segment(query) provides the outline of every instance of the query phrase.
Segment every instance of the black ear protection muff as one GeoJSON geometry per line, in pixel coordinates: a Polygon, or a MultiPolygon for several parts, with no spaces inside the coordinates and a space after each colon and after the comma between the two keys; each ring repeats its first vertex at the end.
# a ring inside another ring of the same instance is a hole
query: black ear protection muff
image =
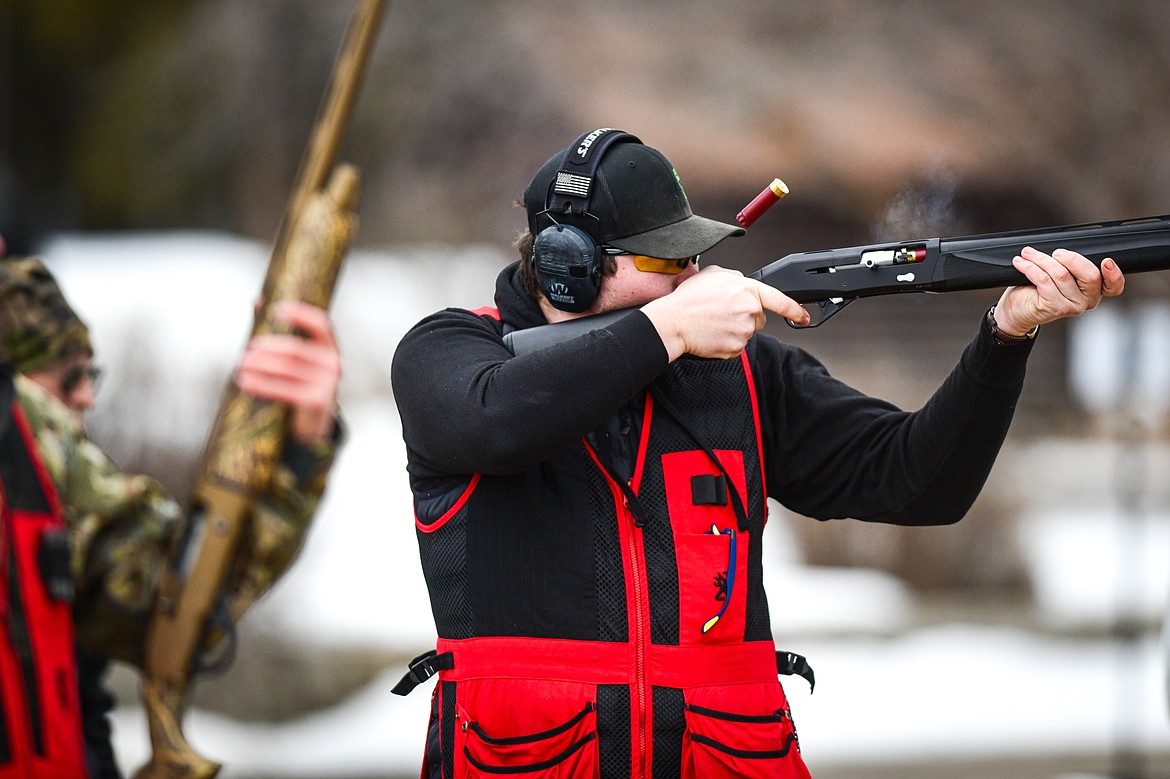
{"type": "Polygon", "coordinates": [[[599,293],[603,251],[591,235],[578,227],[558,223],[543,230],[535,237],[533,247],[533,261],[541,290],[554,308],[570,312],[582,312],[589,308],[599,293]]]}
{"type": "Polygon", "coordinates": [[[603,128],[581,135],[566,151],[545,199],[545,209],[539,213],[537,220],[549,223],[534,236],[533,260],[539,285],[552,306],[560,310],[579,313],[589,308],[599,294],[604,251],[599,238],[600,220],[589,211],[592,188],[602,157],[608,148],[618,142],[641,142],[636,136],[611,128],[603,128]]]}

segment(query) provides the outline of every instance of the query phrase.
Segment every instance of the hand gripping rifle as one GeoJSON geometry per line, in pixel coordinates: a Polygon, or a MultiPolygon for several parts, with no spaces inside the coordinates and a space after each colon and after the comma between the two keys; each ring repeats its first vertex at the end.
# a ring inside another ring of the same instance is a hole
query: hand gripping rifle
{"type": "MultiPolygon", "coordinates": [[[[207,443],[183,528],[166,566],[146,638],[142,687],[152,746],[151,760],[134,775],[138,779],[211,779],[221,766],[196,754],[184,738],[181,726],[191,680],[202,658],[213,612],[222,606],[226,586],[250,519],[254,500],[265,491],[280,456],[286,436],[287,408],[282,404],[251,398],[229,383],[207,443]]],[[[342,262],[355,231],[359,178],[355,167],[333,163],[385,5],[385,0],[362,0],[354,13],[271,255],[252,335],[290,330],[273,318],[272,305],[279,300],[295,299],[328,308],[342,262]]]]}
{"type": "MultiPolygon", "coordinates": [[[[782,257],[749,275],[780,290],[810,311],[813,320],[806,327],[817,327],[858,298],[909,292],[950,292],[1030,284],[1024,275],[1014,268],[1011,261],[1027,245],[1049,254],[1060,248],[1079,252],[1097,265],[1111,256],[1125,274],[1170,269],[1170,215],[943,239],[936,238],[795,253],[782,257]]],[[[523,354],[609,325],[629,312],[622,310],[514,332],[504,337],[514,354],[523,354]]]]}

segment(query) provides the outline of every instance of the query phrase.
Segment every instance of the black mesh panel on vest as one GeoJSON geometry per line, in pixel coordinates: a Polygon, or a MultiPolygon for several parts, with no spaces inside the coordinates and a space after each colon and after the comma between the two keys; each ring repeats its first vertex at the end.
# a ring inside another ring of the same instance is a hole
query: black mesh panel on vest
{"type": "Polygon", "coordinates": [[[628,641],[628,623],[622,549],[619,529],[614,526],[615,508],[614,499],[606,481],[599,469],[593,469],[590,486],[590,514],[594,528],[594,546],[598,604],[598,641],[628,641]]]}
{"type": "Polygon", "coordinates": [[[444,525],[431,533],[417,532],[422,568],[426,575],[432,610],[439,636],[452,639],[468,638],[473,635],[473,624],[468,586],[468,578],[466,554],[466,507],[444,525]]]}
{"type": "MultiPolygon", "coordinates": [[[[651,637],[654,644],[679,644],[678,627],[679,617],[677,563],[674,543],[668,516],[664,512],[644,519],[643,534],[651,612],[651,637]]],[[[665,487],[660,462],[657,457],[647,457],[642,480],[638,491],[644,507],[666,505],[665,487]]],[[[681,449],[694,448],[685,442],[680,442],[677,436],[670,436],[675,440],[663,441],[660,433],[662,426],[657,416],[653,422],[656,439],[666,446],[682,444],[681,449]]]]}
{"type": "Polygon", "coordinates": [[[656,777],[671,777],[680,775],[682,744],[685,725],[683,692],[679,689],[654,687],[652,693],[654,720],[653,743],[653,762],[652,775],[656,777]]]}
{"type": "Polygon", "coordinates": [[[760,530],[756,531],[748,550],[748,560],[749,582],[746,607],[747,611],[744,637],[744,641],[754,641],[773,640],[772,631],[770,623],[768,603],[762,581],[763,529],[761,524],[760,530]]]}
{"type": "Polygon", "coordinates": [[[600,773],[601,779],[628,779],[631,775],[629,738],[631,725],[630,716],[630,693],[628,685],[600,685],[597,692],[597,718],[600,773]]]}

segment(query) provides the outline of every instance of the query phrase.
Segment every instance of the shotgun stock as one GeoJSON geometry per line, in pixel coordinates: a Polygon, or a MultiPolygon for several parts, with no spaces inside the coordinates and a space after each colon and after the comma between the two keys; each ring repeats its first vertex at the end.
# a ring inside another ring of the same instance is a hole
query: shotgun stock
{"type": "MultiPolygon", "coordinates": [[[[207,647],[212,613],[222,606],[226,586],[257,497],[266,491],[286,438],[287,409],[283,405],[250,397],[228,383],[205,448],[185,520],[163,574],[145,645],[142,690],[152,744],[151,760],[135,774],[136,779],[211,779],[222,766],[197,754],[184,738],[181,725],[193,675],[207,647]]],[[[384,0],[363,0],[354,14],[282,223],[276,237],[251,335],[289,331],[273,317],[272,304],[292,298],[328,309],[343,259],[356,230],[359,177],[355,167],[334,162],[374,37],[387,4],[384,0]]]]}

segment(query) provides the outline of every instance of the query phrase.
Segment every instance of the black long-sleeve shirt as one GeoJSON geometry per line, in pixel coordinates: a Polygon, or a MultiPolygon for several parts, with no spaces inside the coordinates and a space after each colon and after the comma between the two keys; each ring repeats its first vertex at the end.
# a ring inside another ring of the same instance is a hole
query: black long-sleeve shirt
{"type": "MultiPolygon", "coordinates": [[[[911,413],[866,395],[831,377],[823,365],[804,350],[763,334],[756,336],[754,375],[759,402],[768,495],[797,513],[820,519],[844,517],[906,525],[946,524],[962,518],[980,491],[1006,435],[1022,385],[1030,343],[1000,344],[981,320],[978,332],[949,376],[922,409],[911,413]]],[[[636,311],[611,326],[538,351],[514,357],[502,341],[503,328],[521,329],[545,322],[536,303],[521,290],[512,265],[500,275],[495,296],[501,321],[451,308],[423,319],[401,342],[392,361],[392,380],[408,451],[408,468],[416,482],[458,474],[504,474],[522,471],[590,433],[629,426],[613,420],[639,418],[627,409],[668,365],[668,353],[646,315],[636,311]]]]}

